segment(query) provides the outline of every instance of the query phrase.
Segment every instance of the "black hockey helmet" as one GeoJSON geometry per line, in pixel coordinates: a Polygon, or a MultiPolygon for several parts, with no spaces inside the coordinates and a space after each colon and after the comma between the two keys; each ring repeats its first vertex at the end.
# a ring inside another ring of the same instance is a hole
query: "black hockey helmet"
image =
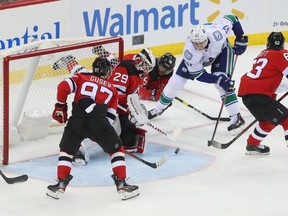
{"type": "Polygon", "coordinates": [[[163,73],[163,72],[167,72],[164,74],[168,74],[173,71],[174,68],[176,63],[176,58],[170,53],[166,53],[160,57],[158,61],[158,65],[159,71],[163,73]]]}
{"type": "Polygon", "coordinates": [[[269,36],[268,35],[267,44],[267,49],[278,50],[280,50],[284,48],[285,39],[282,33],[280,32],[271,32],[269,36]]]}
{"type": "Polygon", "coordinates": [[[108,78],[110,76],[112,69],[110,61],[105,58],[97,57],[94,61],[92,65],[92,71],[94,75],[100,76],[104,78],[108,78]]]}

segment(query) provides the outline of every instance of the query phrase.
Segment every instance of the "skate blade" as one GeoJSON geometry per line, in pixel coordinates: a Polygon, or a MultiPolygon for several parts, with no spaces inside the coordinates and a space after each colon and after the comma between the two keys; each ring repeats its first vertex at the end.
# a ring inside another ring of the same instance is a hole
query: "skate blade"
{"type": "Polygon", "coordinates": [[[61,189],[56,191],[57,192],[54,192],[48,189],[46,193],[46,195],[52,198],[57,199],[58,199],[63,195],[64,191],[62,190],[61,189]]]}
{"type": "Polygon", "coordinates": [[[259,156],[264,155],[268,155],[271,153],[269,152],[265,153],[261,153],[254,151],[247,151],[246,150],[245,155],[261,155],[259,156]]]}
{"type": "Polygon", "coordinates": [[[131,192],[118,192],[120,196],[121,199],[123,200],[127,200],[138,196],[140,193],[138,190],[135,190],[131,192]]]}

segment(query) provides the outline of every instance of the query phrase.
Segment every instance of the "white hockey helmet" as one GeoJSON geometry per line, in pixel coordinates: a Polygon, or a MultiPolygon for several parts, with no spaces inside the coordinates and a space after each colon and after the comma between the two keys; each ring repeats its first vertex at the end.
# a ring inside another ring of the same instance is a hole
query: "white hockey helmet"
{"type": "Polygon", "coordinates": [[[208,39],[207,33],[205,27],[206,26],[200,25],[196,25],[198,26],[193,26],[193,27],[190,34],[190,39],[192,43],[201,43],[208,39]]]}
{"type": "Polygon", "coordinates": [[[141,50],[141,52],[137,54],[135,60],[134,58],[135,64],[135,68],[136,66],[137,70],[142,71],[146,73],[149,73],[154,67],[156,63],[156,61],[155,57],[150,49],[146,48],[145,48],[141,50]]]}

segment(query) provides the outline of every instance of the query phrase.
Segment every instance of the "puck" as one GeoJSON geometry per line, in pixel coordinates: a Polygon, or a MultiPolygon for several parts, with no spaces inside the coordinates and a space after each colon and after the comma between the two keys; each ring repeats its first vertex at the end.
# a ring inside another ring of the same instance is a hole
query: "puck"
{"type": "Polygon", "coordinates": [[[177,149],[176,147],[175,154],[178,154],[180,150],[179,146],[177,149]]]}

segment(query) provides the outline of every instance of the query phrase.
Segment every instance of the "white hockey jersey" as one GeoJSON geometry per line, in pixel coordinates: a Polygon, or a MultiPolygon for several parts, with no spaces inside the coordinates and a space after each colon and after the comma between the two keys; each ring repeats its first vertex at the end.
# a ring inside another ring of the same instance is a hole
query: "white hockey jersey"
{"type": "Polygon", "coordinates": [[[188,69],[190,74],[195,78],[201,75],[201,71],[204,69],[203,63],[211,62],[221,53],[222,49],[226,47],[227,41],[227,37],[231,31],[233,26],[230,20],[223,17],[219,22],[210,24],[205,24],[205,29],[206,29],[209,42],[207,49],[201,50],[202,51],[196,50],[194,46],[190,40],[190,35],[187,39],[183,51],[183,58],[186,65],[188,69]]]}

